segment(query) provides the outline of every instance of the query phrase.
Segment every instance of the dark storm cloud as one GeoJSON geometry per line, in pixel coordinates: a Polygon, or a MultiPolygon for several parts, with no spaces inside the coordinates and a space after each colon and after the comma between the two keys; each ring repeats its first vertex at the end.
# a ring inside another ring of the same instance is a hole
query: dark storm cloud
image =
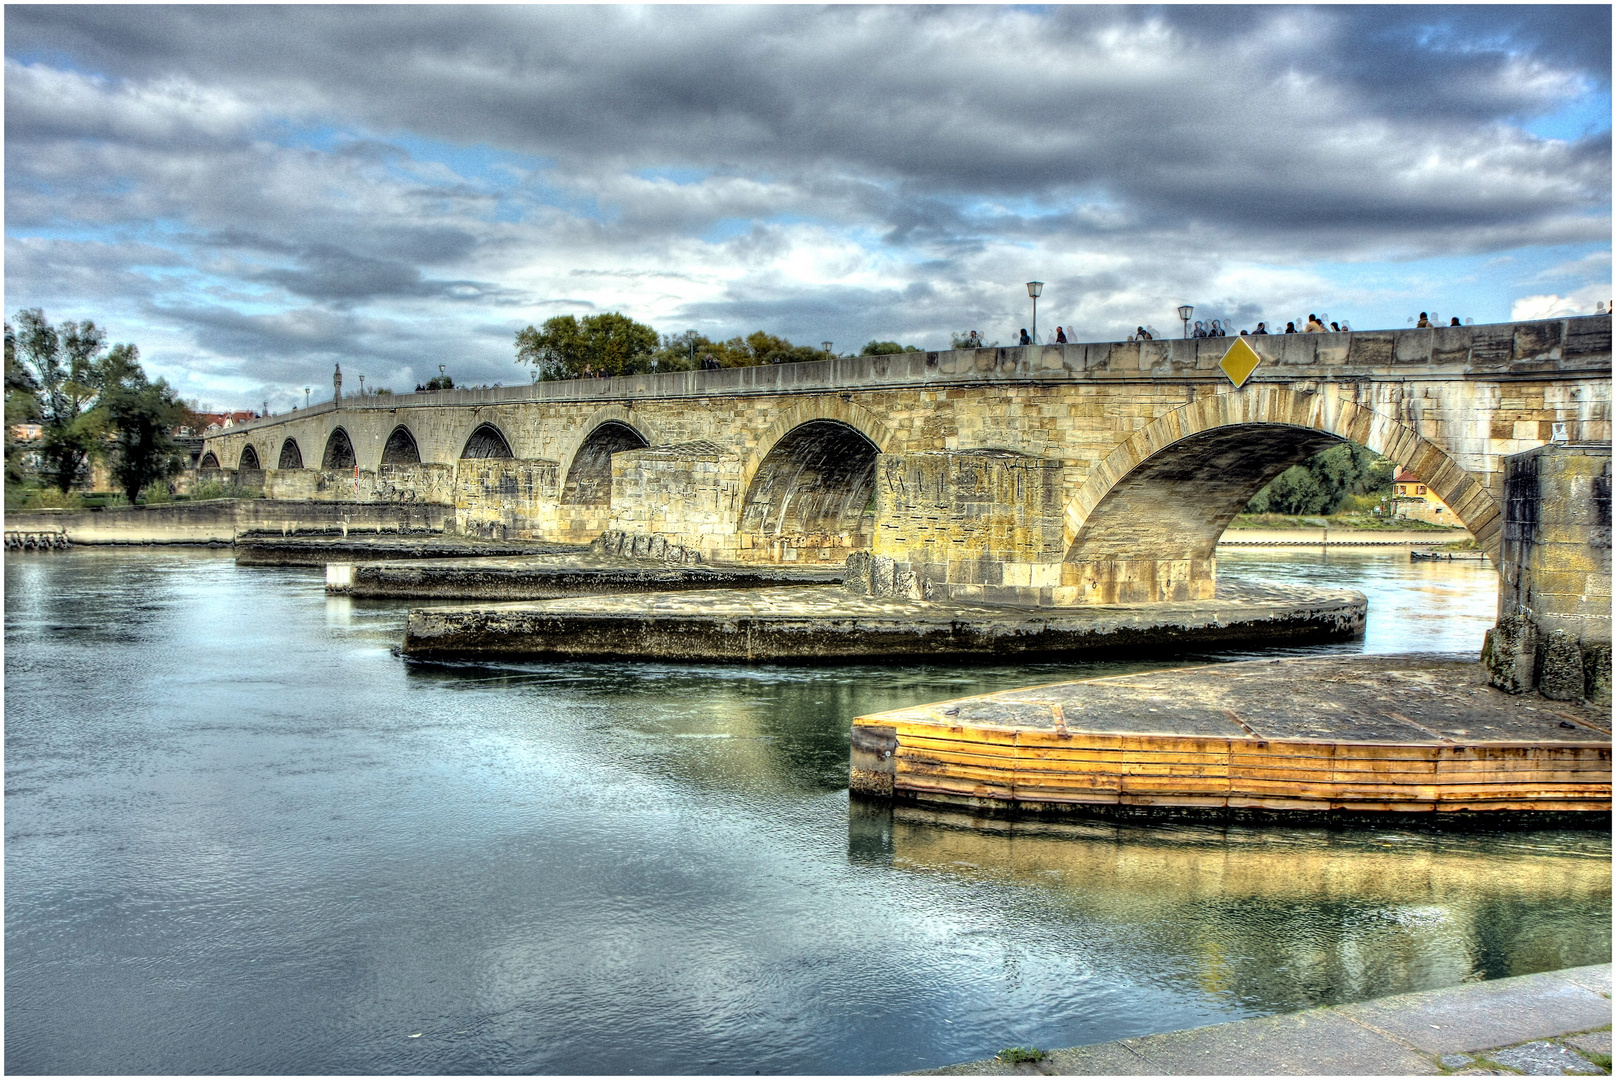
{"type": "MultiPolygon", "coordinates": [[[[1403,259],[1609,241],[1609,7],[955,7],[17,6],[6,8],[8,289],[13,296],[120,297],[209,348],[273,365],[341,355],[392,356],[434,371],[439,352],[462,347],[489,373],[509,362],[509,333],[455,330],[467,311],[551,314],[573,281],[622,282],[673,321],[769,327],[806,341],[1018,319],[1017,309],[982,297],[1067,251],[1093,266],[1035,271],[1094,306],[1096,327],[1131,327],[1142,298],[1212,288],[1218,260],[1240,254],[1285,268],[1319,260],[1403,259]],[[1606,94],[1604,130],[1570,141],[1537,139],[1519,126],[1589,99],[1606,94]],[[79,231],[75,243],[17,233],[79,231]],[[794,280],[781,267],[818,261],[794,280]]],[[[609,288],[573,309],[622,307],[609,288]]],[[[1206,310],[1246,310],[1238,297],[1206,310]]]]}
{"type": "MultiPolygon", "coordinates": [[[[591,165],[676,162],[700,168],[769,168],[794,177],[826,169],[909,184],[914,190],[1041,195],[1097,184],[1163,213],[1211,170],[1224,180],[1198,212],[1252,215],[1263,201],[1242,190],[1309,189],[1308,177],[1273,176],[1262,157],[1312,148],[1306,156],[1340,166],[1354,155],[1331,151],[1343,125],[1370,119],[1409,125],[1395,135],[1440,146],[1469,126],[1552,108],[1578,81],[1608,79],[1609,9],[1064,8],[1047,20],[1005,9],[829,8],[237,8],[10,8],[7,47],[14,58],[63,52],[116,78],[159,79],[177,72],[252,100],[274,99],[289,109],[362,116],[378,130],[404,129],[457,143],[484,142],[591,165]]],[[[1355,167],[1354,193],[1372,192],[1394,160],[1355,167]]],[[[38,120],[8,106],[8,135],[30,136],[38,120]]],[[[1346,213],[1370,213],[1387,199],[1346,198],[1346,213]]],[[[1343,191],[1313,205],[1314,216],[1328,215],[1343,191]]]]}

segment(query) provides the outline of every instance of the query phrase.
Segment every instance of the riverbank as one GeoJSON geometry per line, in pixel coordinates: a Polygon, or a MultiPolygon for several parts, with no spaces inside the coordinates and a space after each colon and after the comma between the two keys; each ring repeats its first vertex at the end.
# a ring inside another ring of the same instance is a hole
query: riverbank
{"type": "Polygon", "coordinates": [[[1609,1074],[1611,1062],[1611,965],[1607,963],[1390,996],[1374,1000],[1022,1056],[1036,1059],[1019,1063],[993,1058],[910,1075],[1338,1075],[1609,1074]]]}
{"type": "Polygon", "coordinates": [[[1400,530],[1361,530],[1301,526],[1293,528],[1229,528],[1218,541],[1218,547],[1268,546],[1329,547],[1431,547],[1471,541],[1473,537],[1464,529],[1400,530]]]}
{"type": "Polygon", "coordinates": [[[1367,604],[1362,594],[1342,589],[1221,583],[1216,600],[1062,608],[994,607],[856,596],[837,586],[648,593],[530,602],[421,608],[410,611],[401,652],[413,659],[492,658],[754,662],[870,662],[921,658],[983,661],[1123,651],[1160,654],[1182,649],[1294,644],[1347,639],[1362,635],[1367,604]]]}
{"type": "Polygon", "coordinates": [[[259,499],[223,499],[75,510],[42,510],[7,514],[5,532],[58,533],[73,545],[182,545],[227,546],[246,535],[268,533],[382,533],[405,534],[441,533],[454,514],[454,507],[425,504],[401,504],[259,499]]]}

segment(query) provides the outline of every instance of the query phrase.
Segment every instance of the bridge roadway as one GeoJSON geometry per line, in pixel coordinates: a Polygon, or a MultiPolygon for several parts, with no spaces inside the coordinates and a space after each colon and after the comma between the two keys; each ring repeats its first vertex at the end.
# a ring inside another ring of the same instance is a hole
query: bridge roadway
{"type": "Polygon", "coordinates": [[[203,465],[263,486],[271,498],[451,506],[454,529],[475,536],[584,542],[609,532],[633,552],[681,546],[715,562],[840,563],[853,553],[852,577],[872,594],[977,602],[1058,605],[1210,598],[1215,588],[1217,538],[1252,495],[1285,468],[1344,438],[1367,446],[1419,474],[1494,557],[1500,548],[1503,457],[1554,440],[1607,443],[1611,440],[1611,321],[1609,315],[1467,327],[1248,338],[1263,362],[1239,389],[1217,366],[1234,339],[1200,339],[947,351],[341,400],[216,432],[205,440],[203,465]]]}

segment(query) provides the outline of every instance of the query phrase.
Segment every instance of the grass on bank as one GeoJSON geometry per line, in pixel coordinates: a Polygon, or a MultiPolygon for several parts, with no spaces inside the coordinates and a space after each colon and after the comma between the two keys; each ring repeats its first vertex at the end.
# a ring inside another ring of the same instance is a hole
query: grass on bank
{"type": "MultiPolygon", "coordinates": [[[[120,492],[88,492],[76,490],[65,493],[54,487],[26,484],[6,487],[5,505],[7,512],[23,512],[43,510],[60,510],[73,511],[128,506],[127,496],[120,492]]],[[[141,493],[136,505],[156,505],[177,502],[228,499],[259,499],[264,497],[263,489],[216,480],[209,480],[195,485],[189,493],[171,494],[165,484],[154,484],[141,493]]]]}
{"type": "Polygon", "coordinates": [[[1416,520],[1353,512],[1346,512],[1323,516],[1269,514],[1239,514],[1228,527],[1236,529],[1316,529],[1325,528],[1349,530],[1398,531],[1450,533],[1462,531],[1461,525],[1447,526],[1416,520]]]}

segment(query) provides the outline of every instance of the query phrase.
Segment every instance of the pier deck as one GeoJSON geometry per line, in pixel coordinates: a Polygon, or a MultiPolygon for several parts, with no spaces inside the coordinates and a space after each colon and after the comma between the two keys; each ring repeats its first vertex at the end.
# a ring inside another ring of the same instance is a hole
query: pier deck
{"type": "Polygon", "coordinates": [[[402,653],[416,659],[497,657],[508,658],[854,663],[904,659],[990,660],[1131,650],[1160,653],[1213,646],[1290,644],[1356,637],[1362,635],[1367,602],[1361,593],[1342,589],[1221,583],[1217,600],[1055,608],[995,607],[853,595],[841,587],[828,585],[585,596],[557,600],[418,608],[409,613],[402,653]]]}
{"type": "Polygon", "coordinates": [[[426,559],[404,562],[372,562],[353,565],[345,575],[328,575],[328,590],[362,598],[413,598],[507,600],[539,600],[588,595],[837,584],[844,578],[844,568],[787,567],[772,565],[742,566],[698,564],[672,565],[649,560],[609,555],[586,549],[549,554],[458,559],[426,559]]]}
{"type": "Polygon", "coordinates": [[[1528,695],[1511,696],[1488,686],[1480,664],[1454,657],[1359,655],[1242,662],[1064,683],[977,696],[861,717],[852,724],[852,790],[914,802],[961,805],[986,810],[1075,811],[1198,817],[1291,817],[1304,813],[1518,811],[1608,815],[1611,808],[1610,711],[1528,695]]]}

